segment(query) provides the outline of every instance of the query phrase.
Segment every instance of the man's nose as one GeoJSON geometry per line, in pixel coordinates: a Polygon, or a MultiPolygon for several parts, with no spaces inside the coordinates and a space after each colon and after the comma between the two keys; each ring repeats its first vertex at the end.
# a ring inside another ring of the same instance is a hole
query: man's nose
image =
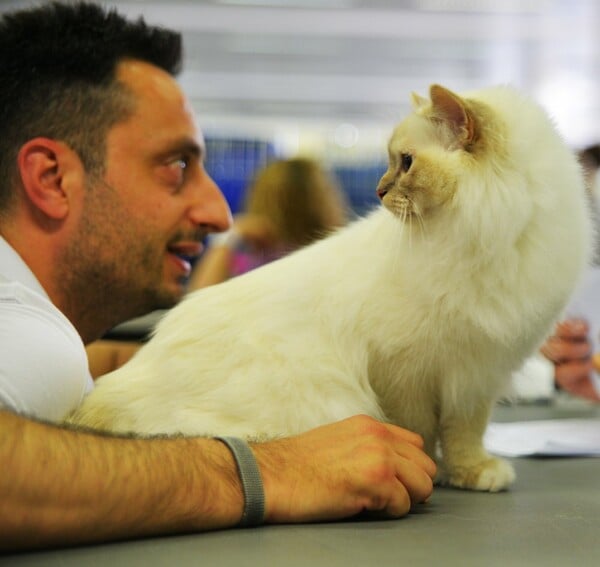
{"type": "Polygon", "coordinates": [[[210,232],[222,232],[228,230],[232,223],[232,215],[228,204],[224,196],[218,186],[206,171],[202,171],[202,175],[195,193],[195,201],[190,210],[190,217],[193,223],[206,229],[210,232]]]}

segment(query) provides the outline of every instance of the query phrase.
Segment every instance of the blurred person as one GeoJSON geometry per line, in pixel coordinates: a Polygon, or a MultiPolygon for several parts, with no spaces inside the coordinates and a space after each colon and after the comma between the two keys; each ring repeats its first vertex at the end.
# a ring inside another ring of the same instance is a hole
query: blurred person
{"type": "Polygon", "coordinates": [[[343,194],[335,182],[317,162],[307,158],[291,158],[270,163],[257,173],[246,195],[245,212],[235,217],[233,226],[228,232],[212,236],[210,246],[193,270],[189,287],[192,290],[221,282],[265,264],[325,236],[348,221],[348,209],[343,194]]]}
{"type": "Polygon", "coordinates": [[[146,25],[141,19],[131,23],[117,13],[92,3],[50,3],[5,15],[0,21],[0,278],[0,537],[0,550],[67,545],[262,523],[304,522],[348,517],[369,509],[390,517],[400,517],[431,494],[435,466],[423,451],[420,436],[361,415],[293,437],[250,446],[212,438],[142,438],[102,435],[55,425],[93,388],[83,347],[118,323],[157,308],[169,308],[181,298],[191,266],[186,258],[202,251],[201,241],[208,233],[227,230],[231,214],[218,188],[203,168],[204,144],[191,107],[174,78],[181,64],[181,35],[146,25]],[[251,484],[244,480],[247,470],[260,471],[251,484]]]}
{"type": "MultiPolygon", "coordinates": [[[[573,395],[600,403],[600,395],[594,386],[592,376],[593,371],[600,371],[600,353],[593,353],[593,344],[598,342],[598,338],[594,341],[590,336],[590,326],[588,321],[579,317],[566,319],[556,325],[553,333],[541,347],[541,353],[553,364],[553,378],[555,386],[573,395]]],[[[590,267],[591,272],[598,271],[599,250],[597,233],[600,227],[598,213],[599,200],[597,182],[597,175],[600,164],[600,144],[595,144],[585,148],[579,152],[579,159],[583,169],[586,186],[590,199],[590,207],[596,230],[596,239],[594,259],[594,266],[590,267]]],[[[584,312],[579,315],[586,316],[584,312]]]]}

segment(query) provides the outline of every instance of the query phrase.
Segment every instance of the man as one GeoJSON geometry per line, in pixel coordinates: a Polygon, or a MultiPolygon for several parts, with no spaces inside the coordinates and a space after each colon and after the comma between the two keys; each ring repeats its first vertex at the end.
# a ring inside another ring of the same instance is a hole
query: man
{"type": "Polygon", "coordinates": [[[253,505],[255,522],[295,522],[343,518],[369,509],[396,518],[430,496],[435,465],[421,450],[422,440],[413,433],[359,416],[288,439],[246,446],[209,438],[120,438],[69,430],[53,425],[77,405],[91,386],[83,347],[115,324],[153,309],[169,307],[181,297],[190,266],[185,258],[199,254],[204,235],[228,228],[231,216],[221,193],[202,167],[204,147],[189,104],[173,78],[180,64],[180,35],[126,20],[91,4],[62,5],[57,3],[5,16],[0,27],[0,356],[0,549],[71,544],[148,535],[236,526],[253,505]],[[247,491],[261,483],[245,475],[256,459],[264,488],[264,501],[247,491]]]}

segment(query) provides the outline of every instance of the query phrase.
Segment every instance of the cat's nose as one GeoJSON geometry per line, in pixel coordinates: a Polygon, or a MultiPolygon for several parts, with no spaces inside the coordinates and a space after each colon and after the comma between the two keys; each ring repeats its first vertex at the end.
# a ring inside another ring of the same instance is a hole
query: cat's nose
{"type": "Polygon", "coordinates": [[[388,186],[387,185],[385,186],[378,186],[376,190],[376,192],[381,201],[382,200],[389,190],[388,186]]]}

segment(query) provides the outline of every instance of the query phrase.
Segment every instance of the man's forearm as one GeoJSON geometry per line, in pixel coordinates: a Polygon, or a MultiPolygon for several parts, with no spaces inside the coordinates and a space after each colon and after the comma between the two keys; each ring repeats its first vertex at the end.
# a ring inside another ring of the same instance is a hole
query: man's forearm
{"type": "MultiPolygon", "coordinates": [[[[0,549],[28,548],[104,541],[156,534],[206,530],[237,525],[242,517],[244,497],[234,458],[225,444],[214,439],[132,439],[103,437],[37,423],[0,411],[0,549]]],[[[336,423],[322,426],[294,437],[252,445],[264,487],[265,523],[322,521],[350,517],[366,509],[392,517],[400,517],[431,495],[436,468],[434,462],[422,451],[423,441],[418,435],[393,425],[381,423],[367,416],[355,416],[336,423]]]]}
{"type": "Polygon", "coordinates": [[[34,422],[5,412],[0,412],[0,460],[2,467],[0,478],[0,549],[30,548],[111,540],[138,536],[210,529],[235,525],[242,516],[243,496],[234,461],[228,449],[220,442],[209,439],[131,439],[107,437],[72,431],[34,422]]]}

